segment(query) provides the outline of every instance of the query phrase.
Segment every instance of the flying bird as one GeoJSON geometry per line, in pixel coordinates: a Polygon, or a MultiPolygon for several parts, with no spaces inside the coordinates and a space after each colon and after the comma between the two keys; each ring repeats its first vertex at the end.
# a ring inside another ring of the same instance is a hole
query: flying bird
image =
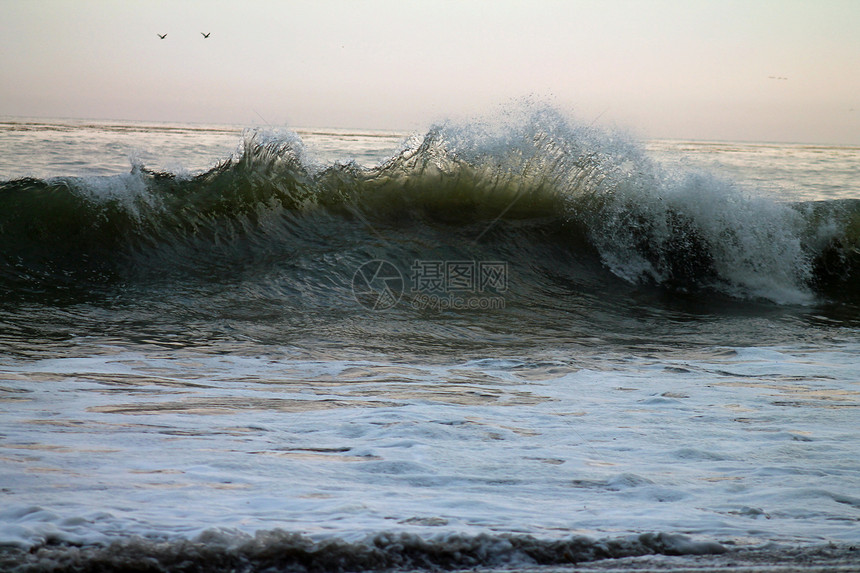
{"type": "Polygon", "coordinates": [[[208,38],[209,37],[211,33],[202,33],[201,31],[201,36],[202,34],[204,38],[208,38]]]}
{"type": "Polygon", "coordinates": [[[167,35],[166,33],[162,35],[157,33],[157,35],[161,40],[165,39],[167,35]]]}

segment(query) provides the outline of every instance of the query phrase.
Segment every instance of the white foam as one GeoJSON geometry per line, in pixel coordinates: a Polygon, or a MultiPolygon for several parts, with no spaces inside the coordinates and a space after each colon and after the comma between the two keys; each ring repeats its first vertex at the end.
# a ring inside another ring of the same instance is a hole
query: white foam
{"type": "Polygon", "coordinates": [[[541,366],[518,360],[489,359],[447,366],[397,365],[369,361],[315,362],[178,353],[147,356],[133,353],[9,365],[0,384],[21,399],[2,403],[0,454],[6,501],[0,520],[0,543],[23,547],[51,540],[90,544],[128,536],[193,537],[214,526],[250,533],[277,528],[318,536],[357,539],[381,531],[481,533],[490,530],[553,537],[574,532],[598,535],[690,531],[709,539],[812,540],[858,541],[853,500],[860,484],[852,454],[860,445],[850,430],[858,402],[854,370],[857,347],[831,348],[825,356],[793,349],[739,349],[735,356],[654,361],[604,354],[600,368],[568,368],[545,377],[532,376],[541,366]]]}

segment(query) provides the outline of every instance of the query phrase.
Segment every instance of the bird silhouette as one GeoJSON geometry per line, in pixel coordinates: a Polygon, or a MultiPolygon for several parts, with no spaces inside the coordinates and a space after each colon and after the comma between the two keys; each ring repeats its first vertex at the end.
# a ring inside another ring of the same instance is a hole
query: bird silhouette
{"type": "Polygon", "coordinates": [[[208,38],[209,37],[211,33],[202,33],[201,31],[201,36],[202,34],[204,38],[208,38]]]}
{"type": "Polygon", "coordinates": [[[161,40],[165,39],[167,35],[166,33],[162,35],[157,33],[157,35],[161,40]]]}

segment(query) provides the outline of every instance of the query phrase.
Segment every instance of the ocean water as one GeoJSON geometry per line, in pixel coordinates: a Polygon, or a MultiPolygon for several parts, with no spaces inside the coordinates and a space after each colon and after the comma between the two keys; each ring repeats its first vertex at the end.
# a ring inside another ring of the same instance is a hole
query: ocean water
{"type": "Polygon", "coordinates": [[[2,118],[0,135],[0,569],[14,571],[327,571],[562,568],[795,567],[860,569],[860,263],[860,147],[636,140],[627,134],[590,127],[549,108],[527,108],[468,122],[447,122],[419,133],[2,118]]]}

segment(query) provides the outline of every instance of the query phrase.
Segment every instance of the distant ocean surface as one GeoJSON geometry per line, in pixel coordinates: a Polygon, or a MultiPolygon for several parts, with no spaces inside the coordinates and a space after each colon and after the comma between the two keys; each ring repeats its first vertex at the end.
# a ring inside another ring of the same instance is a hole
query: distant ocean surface
{"type": "Polygon", "coordinates": [[[860,566],[860,148],[801,144],[647,141],[580,123],[551,109],[536,107],[467,122],[440,123],[423,133],[96,121],[0,118],[0,571],[346,571],[470,569],[624,569],[817,567],[848,571],[860,566]]]}

